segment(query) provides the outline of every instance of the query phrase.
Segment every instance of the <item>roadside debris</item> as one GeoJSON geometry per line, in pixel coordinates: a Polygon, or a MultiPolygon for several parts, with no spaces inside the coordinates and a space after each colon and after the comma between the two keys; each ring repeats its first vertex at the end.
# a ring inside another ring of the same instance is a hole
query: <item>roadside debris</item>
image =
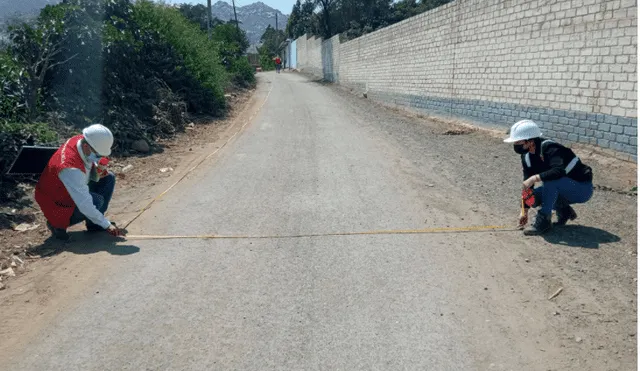
{"type": "Polygon", "coordinates": [[[122,173],[125,173],[133,169],[133,165],[129,164],[130,165],[126,165],[123,169],[122,167],[122,173]]]}
{"type": "Polygon", "coordinates": [[[57,249],[44,249],[36,252],[28,253],[27,258],[30,259],[37,259],[49,256],[55,253],[57,249]]]}
{"type": "Polygon", "coordinates": [[[462,135],[470,133],[467,131],[459,129],[451,129],[444,132],[443,135],[462,135]]]}
{"type": "Polygon", "coordinates": [[[560,294],[563,290],[563,287],[561,287],[555,291],[554,294],[553,294],[547,299],[550,300],[554,298],[560,294]]]}
{"type": "Polygon", "coordinates": [[[15,273],[13,269],[11,267],[4,270],[0,271],[0,275],[4,275],[10,277],[15,277],[15,273]]]}
{"type": "Polygon", "coordinates": [[[143,153],[147,153],[150,151],[150,147],[147,141],[142,139],[136,141],[132,143],[131,148],[136,151],[139,152],[143,153]]]}
{"type": "Polygon", "coordinates": [[[170,172],[174,170],[173,168],[169,167],[165,168],[161,168],[160,171],[162,173],[170,172]]]}
{"type": "Polygon", "coordinates": [[[37,229],[39,226],[39,224],[21,223],[13,228],[15,231],[22,232],[33,230],[37,229]]]}

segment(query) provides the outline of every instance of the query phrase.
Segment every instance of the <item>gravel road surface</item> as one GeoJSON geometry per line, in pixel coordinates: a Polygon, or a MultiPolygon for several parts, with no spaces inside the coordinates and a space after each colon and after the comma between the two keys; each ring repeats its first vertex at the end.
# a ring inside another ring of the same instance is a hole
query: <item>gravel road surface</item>
{"type": "MultiPolygon", "coordinates": [[[[130,240],[118,247],[101,278],[25,347],[5,370],[542,370],[636,370],[635,351],[635,249],[636,197],[597,191],[592,204],[578,207],[580,221],[545,238],[524,238],[519,232],[509,231],[215,240],[208,239],[130,240]],[[565,291],[552,301],[547,298],[561,286],[565,291]]],[[[176,186],[130,227],[130,233],[150,235],[291,235],[395,229],[514,225],[518,212],[519,162],[511,148],[481,133],[446,135],[443,127],[408,118],[337,89],[310,81],[300,74],[262,74],[257,97],[267,101],[252,122],[223,149],[176,186]]]]}

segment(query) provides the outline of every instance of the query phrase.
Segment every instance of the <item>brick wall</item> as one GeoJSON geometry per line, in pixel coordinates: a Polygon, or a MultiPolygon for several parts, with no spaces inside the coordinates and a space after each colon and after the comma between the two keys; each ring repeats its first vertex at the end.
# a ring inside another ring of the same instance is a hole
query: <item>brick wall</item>
{"type": "Polygon", "coordinates": [[[637,6],[635,0],[457,0],[451,3],[351,41],[340,44],[336,37],[323,42],[314,38],[305,41],[305,51],[298,45],[298,69],[368,93],[368,97],[386,103],[405,106],[418,111],[461,118],[483,124],[509,126],[520,119],[529,118],[538,121],[547,136],[569,142],[596,145],[637,161],[637,6]]]}

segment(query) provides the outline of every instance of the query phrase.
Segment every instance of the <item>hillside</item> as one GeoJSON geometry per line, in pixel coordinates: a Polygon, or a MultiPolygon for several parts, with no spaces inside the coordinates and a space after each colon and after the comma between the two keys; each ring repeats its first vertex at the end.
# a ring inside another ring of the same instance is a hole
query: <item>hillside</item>
{"type": "MultiPolygon", "coordinates": [[[[257,2],[252,4],[236,8],[238,19],[241,22],[240,27],[245,30],[251,44],[257,44],[268,25],[270,25],[275,28],[276,24],[276,12],[278,15],[278,28],[283,30],[287,24],[288,16],[283,14],[278,10],[272,8],[261,2],[257,2]]],[[[228,2],[219,1],[212,5],[212,12],[214,16],[222,20],[227,21],[234,18],[232,6],[228,2]]]]}

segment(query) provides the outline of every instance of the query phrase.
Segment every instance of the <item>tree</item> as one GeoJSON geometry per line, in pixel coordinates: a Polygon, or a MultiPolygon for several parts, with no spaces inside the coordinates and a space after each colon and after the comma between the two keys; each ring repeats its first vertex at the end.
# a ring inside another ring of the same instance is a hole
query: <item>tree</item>
{"type": "Polygon", "coordinates": [[[333,37],[332,31],[332,27],[331,27],[333,11],[338,0],[316,0],[316,5],[320,6],[321,10],[322,30],[322,36],[326,39],[333,37]]]}
{"type": "Polygon", "coordinates": [[[258,49],[261,66],[264,70],[269,70],[275,68],[273,60],[280,52],[280,45],[285,39],[285,34],[283,30],[275,30],[270,24],[263,34],[260,40],[262,44],[258,49]]]}
{"type": "Polygon", "coordinates": [[[38,102],[46,76],[55,67],[68,62],[75,57],[75,54],[61,60],[56,58],[64,51],[64,44],[70,35],[64,24],[65,9],[61,6],[47,6],[42,10],[41,15],[33,24],[24,23],[9,27],[11,43],[9,50],[11,55],[15,57],[17,62],[24,67],[26,83],[25,104],[29,114],[29,119],[33,119],[37,111],[38,102]]]}
{"type": "Polygon", "coordinates": [[[235,25],[235,22],[230,22],[226,23],[222,23],[215,26],[212,32],[212,39],[220,44],[220,54],[223,64],[228,67],[231,65],[231,61],[244,55],[244,54],[249,47],[249,42],[245,32],[235,25]]]}
{"type": "Polygon", "coordinates": [[[315,12],[316,6],[315,0],[307,0],[303,3],[298,0],[294,5],[294,9],[291,16],[288,21],[287,28],[287,35],[292,38],[297,38],[305,34],[320,35],[320,28],[319,26],[321,23],[318,16],[315,12]]]}
{"type": "Polygon", "coordinates": [[[327,38],[339,33],[342,38],[352,39],[403,20],[447,3],[452,0],[401,0],[395,3],[391,0],[306,0],[302,2],[298,0],[294,5],[286,29],[286,33],[289,37],[296,38],[306,33],[327,38]]]}
{"type": "Polygon", "coordinates": [[[270,57],[275,57],[280,51],[280,44],[284,41],[286,37],[284,31],[280,30],[276,30],[270,25],[268,25],[260,40],[262,44],[261,48],[263,48],[267,52],[270,57]]]}
{"type": "Polygon", "coordinates": [[[296,0],[296,2],[293,7],[291,14],[288,19],[288,21],[285,29],[285,33],[288,37],[293,38],[297,38],[301,35],[296,35],[294,31],[296,25],[300,22],[301,12],[301,4],[300,0],[296,0]]]}
{"type": "MultiPolygon", "coordinates": [[[[179,10],[182,15],[189,20],[194,23],[198,24],[203,31],[207,31],[207,23],[208,19],[207,12],[207,7],[202,4],[193,5],[184,3],[180,5],[179,10]]],[[[211,21],[211,28],[213,28],[220,24],[224,24],[224,22],[214,16],[211,21]]]]}

